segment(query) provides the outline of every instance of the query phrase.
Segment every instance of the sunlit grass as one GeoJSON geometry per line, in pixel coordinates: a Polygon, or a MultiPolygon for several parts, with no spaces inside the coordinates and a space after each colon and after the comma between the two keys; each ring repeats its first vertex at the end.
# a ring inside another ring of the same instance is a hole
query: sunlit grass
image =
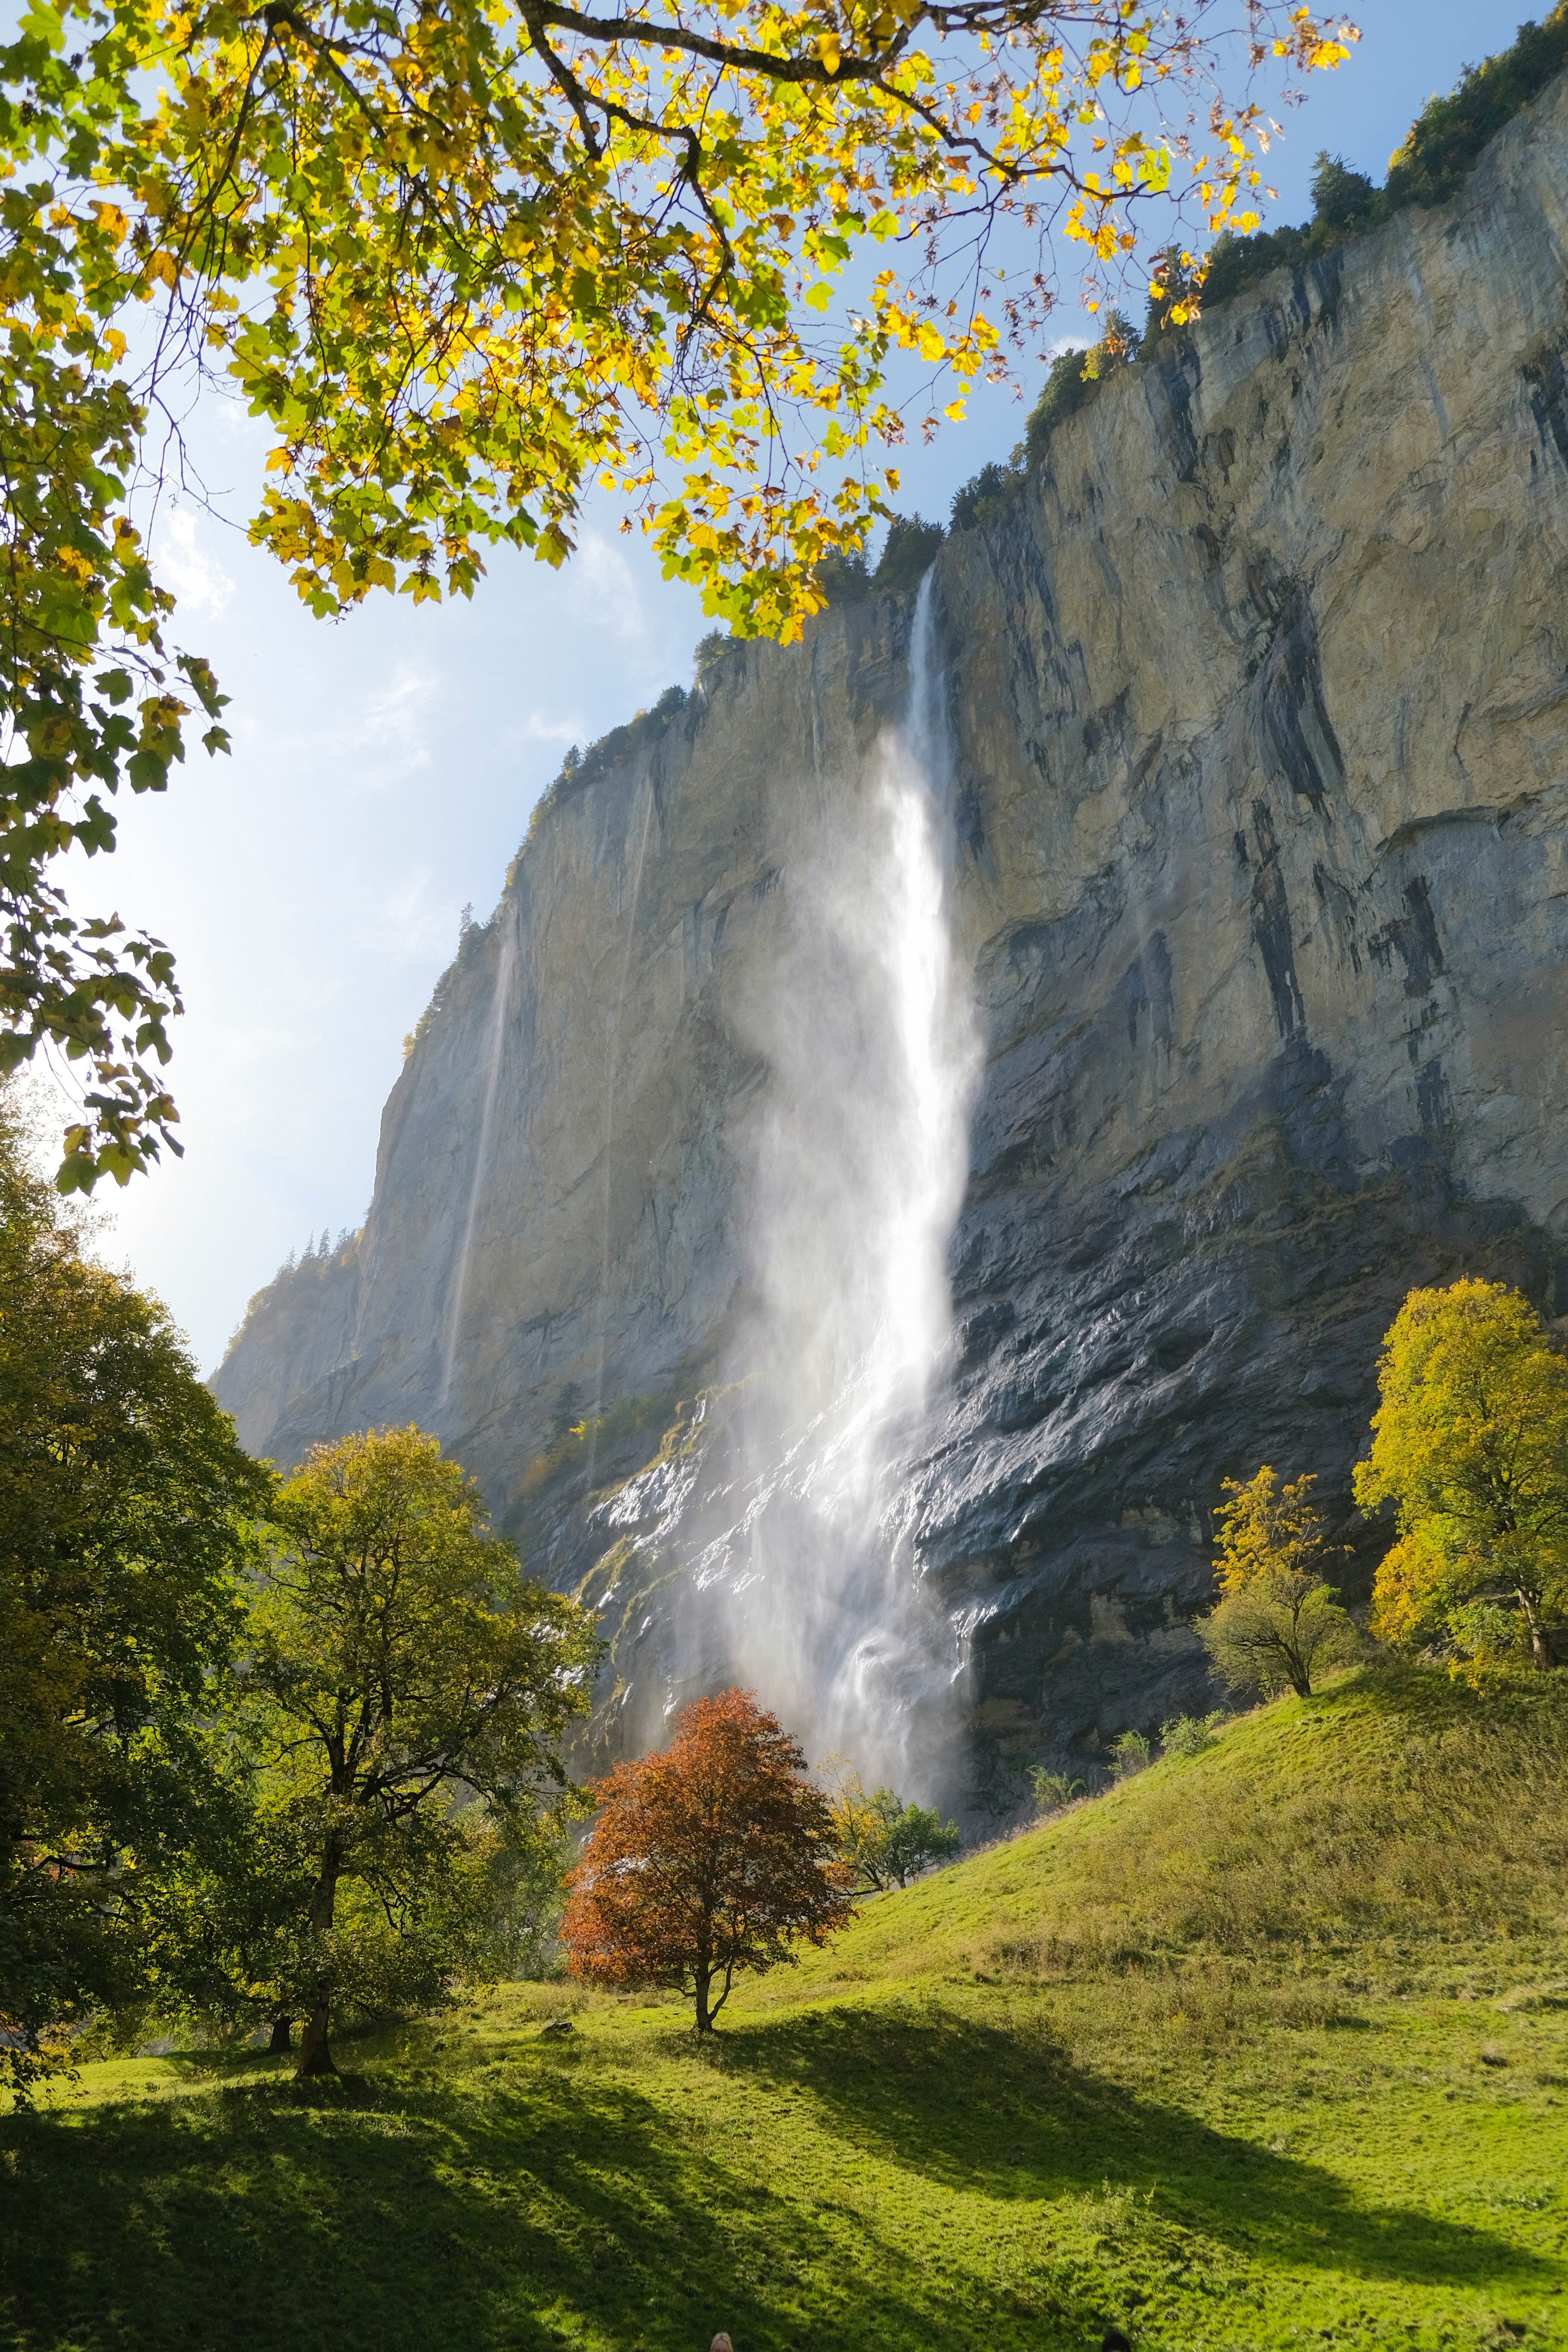
{"type": "Polygon", "coordinates": [[[695,2347],[726,2326],[738,2349],[1089,2346],[1112,2318],[1142,2347],[1568,2344],[1568,1937],[1563,1929],[1563,1698],[1548,1681],[1507,1700],[1500,1721],[1435,1675],[1347,1681],[1305,1707],[1293,1701],[1239,1721],[1207,1756],[1152,1769],[1093,1804],[872,1906],[836,1948],[748,1990],[715,2050],[699,2049],[676,2002],[618,2001],[563,1986],[507,1987],[460,2011],[344,2042],[342,2086],[296,2087],[283,2061],[207,2052],[93,2066],[46,2112],[0,2123],[4,2339],[23,2352],[133,2352],[171,2346],[458,2347],[695,2347]]]}

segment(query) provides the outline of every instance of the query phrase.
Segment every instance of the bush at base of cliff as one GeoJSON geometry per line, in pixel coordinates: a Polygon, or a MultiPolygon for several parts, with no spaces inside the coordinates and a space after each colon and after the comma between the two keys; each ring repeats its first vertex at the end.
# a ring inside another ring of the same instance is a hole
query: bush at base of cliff
{"type": "Polygon", "coordinates": [[[1121,1732],[1112,1742],[1110,1750],[1112,1776],[1117,1780],[1122,1780],[1146,1769],[1152,1761],[1152,1748],[1149,1738],[1133,1728],[1121,1732]]]}
{"type": "Polygon", "coordinates": [[[1304,1697],[1311,1694],[1314,1676],[1353,1659],[1361,1646],[1354,1628],[1322,1574],[1324,1563],[1339,1547],[1331,1546],[1308,1494],[1316,1478],[1310,1474],[1284,1485],[1271,1467],[1264,1465],[1248,1482],[1223,1481],[1228,1499],[1215,1513],[1220,1532],[1215,1574],[1221,1597],[1215,1609],[1196,1626],[1223,1681],[1232,1689],[1272,1696],[1287,1688],[1304,1697]]]}

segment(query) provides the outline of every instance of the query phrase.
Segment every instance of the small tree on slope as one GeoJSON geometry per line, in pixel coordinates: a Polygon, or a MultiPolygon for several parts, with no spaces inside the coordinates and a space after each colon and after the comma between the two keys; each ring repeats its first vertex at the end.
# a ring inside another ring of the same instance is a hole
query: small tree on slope
{"type": "Polygon", "coordinates": [[[847,1873],[837,1857],[837,1835],[827,1800],[805,1779],[804,1753],[773,1716],[759,1708],[750,1695],[732,1689],[684,1709],[669,1748],[620,1767],[592,1787],[603,1808],[568,1885],[570,1896],[562,1929],[574,1974],[602,1984],[654,1986],[692,1994],[698,2033],[710,2033],[740,1970],[762,1971],[792,1959],[797,1940],[818,1946],[853,1916],[847,1873]]]}
{"type": "Polygon", "coordinates": [[[1321,1520],[1309,1499],[1311,1475],[1282,1486],[1276,1472],[1266,1465],[1246,1484],[1226,1479],[1223,1489],[1231,1498],[1215,1511],[1221,1532],[1215,1570],[1221,1596],[1215,1611],[1198,1625],[1216,1669],[1228,1686],[1269,1694],[1288,1688],[1303,1697],[1310,1695],[1313,1674],[1355,1654],[1355,1631],[1321,1573],[1329,1552],[1321,1520]]]}
{"type": "Polygon", "coordinates": [[[961,1849],[962,1838],[955,1822],[942,1822],[938,1810],[904,1802],[900,1795],[885,1785],[868,1794],[848,1757],[837,1753],[825,1759],[820,1769],[829,1775],[831,1810],[839,1855],[848,1869],[857,1893],[874,1893],[905,1885],[933,1864],[953,1858],[961,1849]]]}

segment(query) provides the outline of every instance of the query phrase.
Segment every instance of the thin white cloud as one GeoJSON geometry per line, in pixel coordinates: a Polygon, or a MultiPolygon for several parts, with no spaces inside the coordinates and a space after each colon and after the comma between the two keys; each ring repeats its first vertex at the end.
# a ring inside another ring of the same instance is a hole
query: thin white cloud
{"type": "Polygon", "coordinates": [[[364,906],[353,928],[358,947],[399,963],[417,962],[453,949],[457,944],[458,915],[444,891],[437,891],[429,867],[422,866],[409,869],[378,902],[364,906]]]}
{"type": "Polygon", "coordinates": [[[594,530],[585,530],[567,569],[567,605],[574,617],[600,626],[624,642],[639,642],[646,636],[647,624],[631,565],[615,542],[594,530]]]}
{"type": "Polygon", "coordinates": [[[365,698],[360,726],[342,737],[344,748],[359,754],[358,764],[370,772],[373,782],[384,786],[398,782],[430,767],[433,756],[426,725],[440,683],[434,670],[403,662],[382,687],[365,698]]]}
{"type": "Polygon", "coordinates": [[[171,511],[159,528],[156,562],[158,574],[175,594],[183,619],[219,618],[234,593],[236,583],[198,539],[195,517],[184,508],[171,511]]]}
{"type": "Polygon", "coordinates": [[[535,709],[519,722],[514,731],[514,739],[522,741],[568,745],[574,742],[581,742],[588,730],[580,719],[555,719],[535,709]]]}

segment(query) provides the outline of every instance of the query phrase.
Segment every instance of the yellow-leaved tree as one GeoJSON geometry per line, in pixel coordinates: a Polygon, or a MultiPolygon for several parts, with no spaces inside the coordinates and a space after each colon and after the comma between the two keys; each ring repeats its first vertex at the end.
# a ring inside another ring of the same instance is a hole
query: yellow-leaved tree
{"type": "Polygon", "coordinates": [[[113,845],[104,792],[163,786],[195,704],[216,719],[220,701],[206,665],[163,649],[168,609],[126,512],[151,403],[165,436],[204,377],[226,378],[275,436],[252,537],[280,558],[312,611],[336,614],[380,587],[422,599],[472,592],[489,546],[510,543],[559,564],[587,495],[607,491],[734,630],[791,635],[824,601],[816,564],[860,547],[896,492],[904,415],[888,393],[889,354],[908,351],[930,370],[924,425],[963,413],[964,384],[1032,342],[1055,294],[1051,232],[1079,248],[1091,305],[1135,262],[1184,316],[1194,255],[1167,277],[1173,219],[1194,243],[1257,225],[1269,121],[1258,76],[1336,66],[1353,31],[1285,0],[1199,0],[1183,16],[1110,0],[670,0],[603,13],[558,0],[27,0],[0,56],[0,492],[10,562],[0,572],[0,1072],[52,1039],[91,1071],[59,1181],[126,1177],[175,1138],[161,1070],[178,994],[161,943],[78,926],[45,871],[64,849],[113,845]]]}
{"type": "Polygon", "coordinates": [[[1215,1573],[1221,1599],[1198,1628],[1223,1680],[1232,1688],[1261,1690],[1266,1696],[1288,1688],[1303,1697],[1310,1696],[1314,1674],[1354,1656],[1356,1632],[1322,1572],[1332,1549],[1308,1491],[1316,1481],[1310,1473],[1286,1484],[1266,1465],[1245,1483],[1226,1479],[1223,1490],[1230,1498],[1216,1508],[1219,1539],[1215,1573]]]}
{"type": "Polygon", "coordinates": [[[1412,1290],[1386,1336],[1379,1368],[1380,1399],[1370,1456],[1354,1469],[1355,1498],[1368,1511],[1392,1499],[1397,1506],[1399,1538],[1382,1562],[1375,1580],[1373,1629],[1396,1643],[1447,1634],[1461,1660],[1478,1667],[1529,1658],[1543,1668],[1557,1663],[1552,1621],[1568,1607],[1568,1360],[1523,1296],[1503,1284],[1466,1277],[1447,1288],[1412,1290]]]}

